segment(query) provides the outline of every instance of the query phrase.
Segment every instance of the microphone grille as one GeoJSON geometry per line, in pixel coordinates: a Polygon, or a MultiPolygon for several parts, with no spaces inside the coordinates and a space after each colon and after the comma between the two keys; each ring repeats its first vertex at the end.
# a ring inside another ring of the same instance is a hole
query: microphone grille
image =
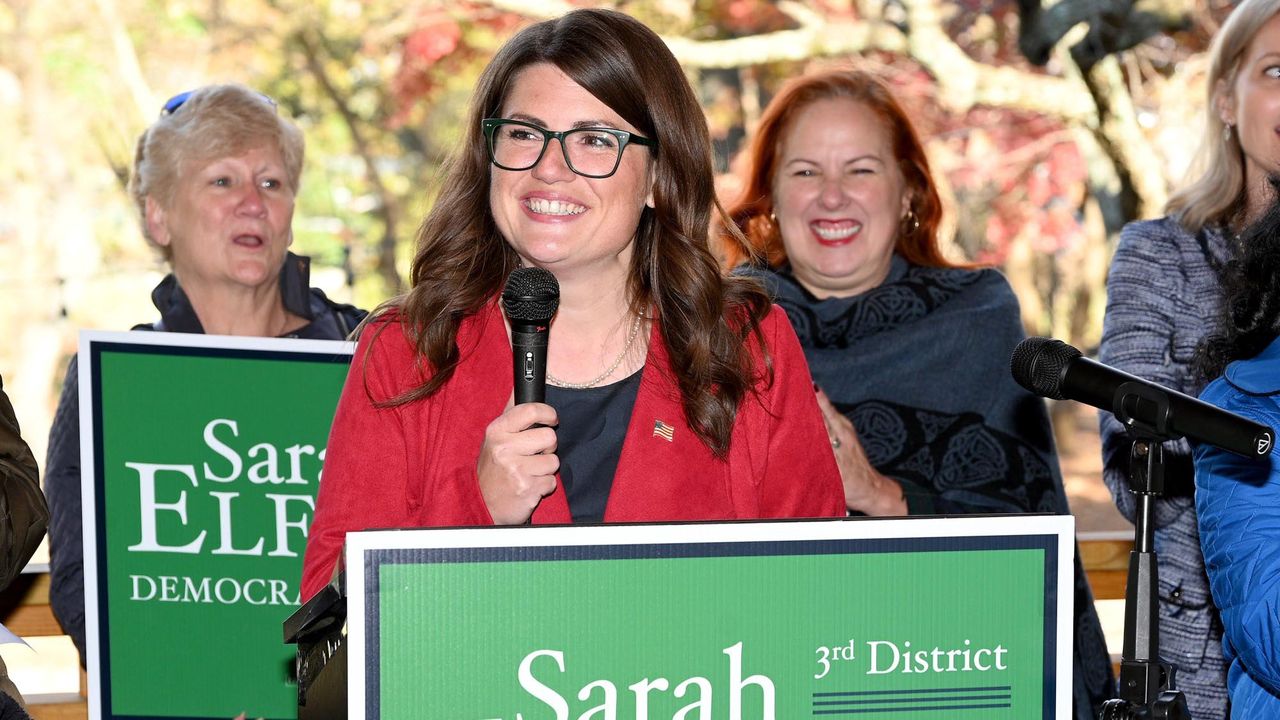
{"type": "Polygon", "coordinates": [[[1021,386],[1040,396],[1058,400],[1064,399],[1062,392],[1062,383],[1066,370],[1070,363],[1082,355],[1079,350],[1059,340],[1042,337],[1030,337],[1020,343],[1015,349],[1012,355],[1010,365],[1013,377],[1021,386]]]}
{"type": "Polygon", "coordinates": [[[554,275],[545,269],[537,267],[521,267],[511,271],[502,294],[503,307],[508,317],[513,320],[526,322],[545,323],[550,321],[557,311],[559,302],[559,289],[558,282],[554,275]]]}

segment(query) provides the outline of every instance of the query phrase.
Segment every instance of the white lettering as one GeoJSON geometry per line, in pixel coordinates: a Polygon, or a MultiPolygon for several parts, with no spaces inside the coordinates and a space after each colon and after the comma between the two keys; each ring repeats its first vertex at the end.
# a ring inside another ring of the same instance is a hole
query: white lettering
{"type": "Polygon", "coordinates": [[[241,596],[241,586],[234,578],[221,578],[214,584],[214,596],[221,604],[233,604],[239,600],[241,596]],[[229,598],[224,597],[223,588],[229,586],[234,592],[229,598]]]}
{"type": "Polygon", "coordinates": [[[285,594],[287,590],[287,582],[277,579],[271,579],[269,583],[271,591],[271,599],[270,604],[275,605],[279,604],[284,605],[291,604],[285,594]]]}
{"type": "Polygon", "coordinates": [[[219,507],[220,529],[220,536],[221,542],[218,548],[213,551],[213,555],[238,555],[261,556],[264,540],[261,536],[253,548],[238,550],[233,547],[231,501],[241,494],[237,492],[210,492],[209,495],[217,498],[219,507]]]}
{"type": "Polygon", "coordinates": [[[255,584],[263,588],[265,594],[267,582],[261,578],[253,578],[243,583],[243,597],[250,605],[263,605],[267,604],[267,598],[264,593],[260,600],[256,600],[251,596],[250,591],[255,584]]]}
{"type": "Polygon", "coordinates": [[[314,512],[314,499],[310,496],[298,495],[266,494],[266,497],[272,500],[275,505],[275,512],[276,542],[275,549],[267,554],[272,557],[297,557],[298,553],[291,550],[288,545],[288,528],[295,528],[299,530],[304,541],[304,547],[310,523],[310,514],[304,513],[293,521],[289,520],[287,514],[287,504],[291,501],[302,501],[314,512]]]}
{"type": "Polygon", "coordinates": [[[866,674],[884,674],[893,672],[896,669],[900,659],[900,652],[895,644],[889,641],[868,641],[868,645],[871,651],[870,668],[866,674]],[[880,646],[887,646],[892,652],[892,662],[887,668],[881,669],[878,650],[880,646]]]}
{"type": "Polygon", "coordinates": [[[161,594],[160,601],[165,602],[176,602],[180,599],[177,593],[177,576],[159,576],[161,594]]]}
{"type": "Polygon", "coordinates": [[[991,669],[990,663],[984,663],[982,659],[984,655],[990,655],[992,651],[986,648],[983,648],[978,650],[974,653],[973,664],[979,671],[987,671],[991,669]]]}
{"type": "Polygon", "coordinates": [[[280,484],[285,481],[278,475],[278,452],[273,445],[266,443],[260,443],[252,447],[247,454],[251,458],[256,458],[261,450],[266,455],[265,459],[251,466],[248,472],[249,480],[255,484],[280,484]]]}
{"type": "Polygon", "coordinates": [[[158,472],[174,472],[184,475],[194,487],[198,485],[193,466],[187,465],[174,465],[126,462],[125,466],[137,471],[139,475],[139,494],[141,539],[138,543],[128,547],[129,551],[146,552],[168,552],[194,554],[199,553],[206,533],[202,531],[193,541],[181,546],[160,545],[157,537],[156,514],[163,509],[177,513],[183,525],[187,523],[185,490],[179,493],[178,500],[172,503],[159,503],[156,499],[156,476],[158,472]]]}
{"type": "Polygon", "coordinates": [[[962,648],[947,649],[936,646],[931,649],[913,650],[911,641],[903,641],[899,644],[889,641],[879,640],[866,642],[870,652],[870,666],[867,675],[899,672],[906,674],[987,672],[994,669],[999,670],[1008,669],[1004,659],[1007,649],[999,645],[992,648],[974,648],[971,640],[966,639],[962,648]],[[991,661],[994,655],[994,667],[991,661]]]}
{"type": "Polygon", "coordinates": [[[193,578],[189,577],[184,577],[184,585],[183,602],[211,603],[210,588],[210,580],[208,577],[202,578],[198,586],[193,582],[193,578]]]}
{"type": "Polygon", "coordinates": [[[155,597],[157,588],[153,579],[148,576],[130,575],[132,583],[133,591],[130,599],[136,601],[148,601],[155,597]],[[149,588],[145,597],[139,592],[140,582],[145,582],[149,588]]]}
{"type": "Polygon", "coordinates": [[[713,689],[709,680],[702,677],[691,677],[678,685],[673,693],[676,698],[683,698],[690,686],[696,686],[699,690],[699,697],[697,702],[691,703],[682,708],[673,718],[673,720],[689,720],[689,714],[694,708],[698,710],[697,720],[712,720],[712,707],[713,689]]]}
{"type": "MultiPolygon", "coordinates": [[[[536,679],[533,675],[531,667],[534,659],[544,656],[552,658],[556,663],[561,673],[565,672],[563,653],[559,651],[545,650],[539,650],[528,654],[521,662],[518,671],[518,678],[520,686],[533,697],[543,702],[555,712],[556,720],[569,720],[569,711],[568,704],[562,696],[536,679]]],[[[523,720],[523,716],[517,712],[516,720],[523,720]]]]}
{"type": "Polygon", "coordinates": [[[228,605],[243,601],[255,606],[270,605],[296,606],[300,604],[299,593],[291,593],[287,582],[277,578],[249,578],[243,580],[231,577],[218,578],[162,575],[158,576],[129,575],[132,586],[131,600],[143,602],[153,601],[210,604],[215,602],[228,605]]]}
{"type": "Polygon", "coordinates": [[[290,484],[307,484],[301,473],[301,456],[305,454],[310,455],[315,455],[315,446],[309,445],[294,445],[286,449],[286,453],[290,456],[291,475],[287,482],[290,484]]]}
{"type": "Polygon", "coordinates": [[[742,720],[742,690],[749,685],[755,685],[761,688],[763,702],[761,720],[775,720],[775,690],[772,682],[768,677],[761,675],[753,675],[743,680],[742,675],[742,641],[722,651],[730,657],[729,720],[742,720]]]}
{"type": "Polygon", "coordinates": [[[660,678],[650,681],[647,677],[629,686],[629,689],[635,694],[635,716],[638,718],[648,718],[648,694],[652,690],[666,691],[669,687],[669,683],[665,678],[660,678]]]}
{"type": "Polygon", "coordinates": [[[231,482],[238,478],[243,468],[242,460],[236,451],[216,437],[214,430],[216,426],[226,426],[230,428],[232,436],[238,436],[238,427],[236,422],[228,419],[216,419],[210,421],[204,428],[203,436],[206,446],[227,460],[231,465],[231,472],[224,476],[216,475],[208,463],[203,463],[203,476],[206,480],[218,482],[231,482]]]}
{"type": "MultiPolygon", "coordinates": [[[[597,680],[583,687],[579,692],[577,698],[582,701],[587,701],[595,688],[601,688],[604,698],[600,705],[590,709],[579,716],[578,720],[589,720],[598,714],[603,714],[603,720],[616,720],[617,708],[617,694],[616,687],[610,682],[606,680],[597,680]]],[[[636,717],[642,717],[638,711],[636,717]]]]}

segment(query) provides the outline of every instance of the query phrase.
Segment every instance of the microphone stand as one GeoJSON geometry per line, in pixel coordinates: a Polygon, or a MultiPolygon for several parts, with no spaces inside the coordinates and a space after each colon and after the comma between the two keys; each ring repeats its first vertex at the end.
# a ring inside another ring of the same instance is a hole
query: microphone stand
{"type": "Polygon", "coordinates": [[[1114,414],[1126,427],[1132,441],[1129,462],[1129,490],[1136,496],[1135,525],[1135,549],[1131,551],[1126,590],[1124,639],[1118,697],[1103,703],[1100,720],[1191,720],[1184,694],[1175,687],[1176,666],[1161,660],[1159,656],[1159,610],[1157,557],[1154,548],[1154,502],[1165,490],[1162,440],[1171,439],[1168,427],[1169,403],[1163,395],[1148,392],[1137,384],[1126,383],[1119,388],[1114,414]],[[1140,402],[1152,402],[1157,408],[1154,427],[1136,422],[1130,410],[1140,402]]]}

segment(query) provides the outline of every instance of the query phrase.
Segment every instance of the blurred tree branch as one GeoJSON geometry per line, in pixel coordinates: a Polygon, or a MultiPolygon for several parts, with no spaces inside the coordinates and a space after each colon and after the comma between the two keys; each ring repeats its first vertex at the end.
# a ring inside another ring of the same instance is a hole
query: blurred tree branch
{"type": "Polygon", "coordinates": [[[373,210],[383,220],[383,230],[378,246],[377,271],[390,292],[397,295],[403,288],[403,281],[396,267],[396,240],[398,236],[398,202],[395,195],[388,188],[378,167],[377,159],[364,130],[368,123],[354,112],[350,103],[350,94],[338,89],[324,66],[330,54],[324,50],[323,37],[317,37],[313,27],[305,27],[296,32],[293,39],[303,54],[307,68],[318,84],[327,100],[333,104],[350,134],[356,153],[361,159],[366,177],[377,197],[377,203],[373,210]]]}
{"type": "Polygon", "coordinates": [[[151,89],[142,70],[133,42],[120,16],[115,0],[94,0],[104,28],[110,39],[114,57],[114,67],[128,92],[135,120],[141,126],[146,126],[154,116],[152,112],[158,112],[151,89]]]}
{"type": "Polygon", "coordinates": [[[1086,72],[1097,62],[1105,57],[1131,49],[1156,34],[1186,29],[1190,22],[1190,9],[1180,0],[1058,0],[1045,6],[1043,0],[1018,0],[1021,23],[1019,29],[1019,47],[1026,58],[1035,65],[1045,65],[1049,60],[1054,48],[1076,26],[1085,24],[1088,29],[1086,34],[1072,45],[1071,54],[1077,64],[1086,72]]]}

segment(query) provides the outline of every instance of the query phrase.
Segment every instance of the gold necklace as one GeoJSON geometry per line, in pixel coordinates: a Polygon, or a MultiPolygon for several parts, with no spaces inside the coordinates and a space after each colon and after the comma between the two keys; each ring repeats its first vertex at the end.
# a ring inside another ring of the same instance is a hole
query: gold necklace
{"type": "Polygon", "coordinates": [[[570,389],[587,389],[594,388],[611,375],[621,364],[631,348],[638,334],[642,318],[640,314],[636,314],[631,327],[628,338],[621,352],[611,365],[603,372],[594,378],[583,383],[574,383],[562,380],[553,376],[548,370],[546,377],[547,381],[554,386],[570,389]]]}

